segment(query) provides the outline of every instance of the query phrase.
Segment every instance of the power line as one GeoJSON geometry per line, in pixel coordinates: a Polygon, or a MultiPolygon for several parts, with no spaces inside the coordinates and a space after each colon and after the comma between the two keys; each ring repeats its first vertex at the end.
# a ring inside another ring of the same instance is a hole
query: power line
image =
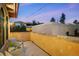
{"type": "MultiPolygon", "coordinates": [[[[34,15],[39,12],[41,10],[49,4],[45,5],[40,8],[36,11],[31,14],[30,16],[26,17],[27,19],[32,16],[36,16],[34,15]]],[[[25,18],[24,19],[25,21],[25,18]]]]}

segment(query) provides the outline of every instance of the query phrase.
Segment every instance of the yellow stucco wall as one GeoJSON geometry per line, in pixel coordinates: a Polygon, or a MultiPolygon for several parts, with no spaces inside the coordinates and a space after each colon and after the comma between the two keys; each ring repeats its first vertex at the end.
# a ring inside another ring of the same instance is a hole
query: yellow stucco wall
{"type": "Polygon", "coordinates": [[[10,32],[10,34],[9,39],[16,38],[17,40],[26,41],[30,39],[30,32],[10,32]]]}
{"type": "MultiPolygon", "coordinates": [[[[63,36],[52,36],[41,34],[30,32],[11,32],[10,35],[9,39],[10,38],[16,38],[17,40],[21,40],[25,41],[30,40],[32,41],[38,46],[45,51],[50,55],[63,56],[74,56],[72,55],[77,56],[78,55],[79,57],[79,43],[78,42],[74,42],[70,41],[75,39],[74,37],[72,40],[72,37],[68,37],[70,38],[63,36]]],[[[77,37],[77,39],[78,39],[78,38],[77,37]]]]}
{"type": "MultiPolygon", "coordinates": [[[[31,33],[31,40],[37,45],[49,54],[51,55],[62,56],[71,56],[75,55],[73,56],[78,55],[79,57],[79,43],[75,42],[72,42],[69,37],[67,40],[67,38],[55,36],[51,36],[39,34],[35,33],[31,33]],[[70,40],[70,41],[69,42],[69,40],[70,40]]],[[[71,37],[71,39],[72,39],[72,38],[71,37]]]]}

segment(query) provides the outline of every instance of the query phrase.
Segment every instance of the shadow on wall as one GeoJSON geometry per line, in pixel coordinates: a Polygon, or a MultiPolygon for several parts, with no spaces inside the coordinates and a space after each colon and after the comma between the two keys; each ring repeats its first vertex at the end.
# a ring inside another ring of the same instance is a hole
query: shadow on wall
{"type": "Polygon", "coordinates": [[[79,37],[79,31],[78,33],[79,30],[77,29],[74,30],[74,35],[70,35],[69,32],[66,32],[66,35],[69,36],[79,37]]]}

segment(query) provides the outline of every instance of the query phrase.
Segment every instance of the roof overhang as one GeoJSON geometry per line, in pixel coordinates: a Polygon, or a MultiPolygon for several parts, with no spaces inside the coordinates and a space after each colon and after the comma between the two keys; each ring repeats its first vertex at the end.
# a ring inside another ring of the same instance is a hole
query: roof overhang
{"type": "Polygon", "coordinates": [[[16,18],[18,14],[18,12],[19,4],[17,3],[7,3],[6,6],[7,9],[9,14],[9,17],[16,18]]]}

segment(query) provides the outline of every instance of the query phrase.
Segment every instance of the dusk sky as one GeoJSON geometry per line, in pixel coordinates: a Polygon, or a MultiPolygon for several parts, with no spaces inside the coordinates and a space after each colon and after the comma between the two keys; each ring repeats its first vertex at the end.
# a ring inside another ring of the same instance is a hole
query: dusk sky
{"type": "Polygon", "coordinates": [[[71,4],[65,3],[67,4],[62,3],[64,4],[60,3],[55,4],[57,3],[48,3],[50,4],[46,3],[25,3],[27,4],[23,3],[21,3],[19,4],[18,17],[16,18],[12,18],[11,17],[10,22],[19,21],[28,22],[32,22],[34,20],[45,23],[50,22],[50,20],[53,16],[56,20],[56,22],[60,20],[61,15],[63,12],[66,16],[66,21],[64,22],[68,23],[72,23],[74,20],[78,20],[79,22],[79,4],[74,3],[76,4],[73,4],[69,3],[71,4]]]}

